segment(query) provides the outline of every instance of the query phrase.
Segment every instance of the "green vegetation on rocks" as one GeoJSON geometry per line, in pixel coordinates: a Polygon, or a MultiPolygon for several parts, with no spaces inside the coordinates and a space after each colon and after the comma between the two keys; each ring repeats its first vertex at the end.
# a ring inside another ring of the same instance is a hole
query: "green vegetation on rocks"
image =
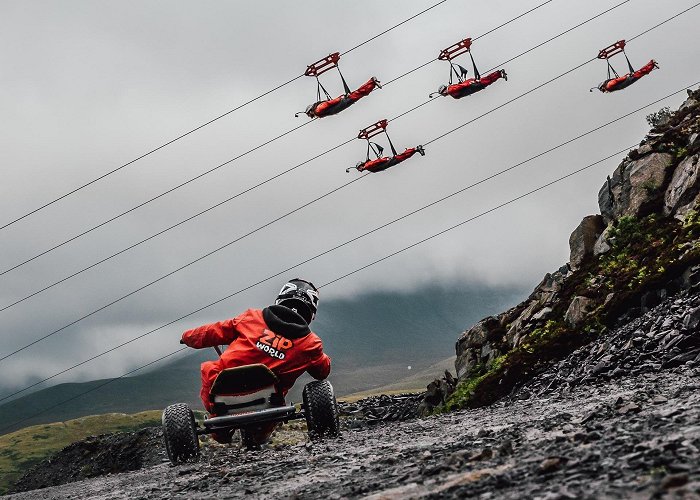
{"type": "Polygon", "coordinates": [[[700,286],[700,161],[700,90],[688,91],[688,99],[674,113],[666,107],[646,119],[653,127],[638,148],[632,150],[603,184],[598,194],[600,214],[586,216],[569,237],[570,255],[569,264],[547,274],[526,300],[507,311],[484,319],[462,333],[456,343],[458,385],[452,392],[442,394],[442,404],[434,408],[437,412],[490,404],[575,350],[607,332],[618,321],[639,315],[681,289],[700,286]]]}
{"type": "Polygon", "coordinates": [[[531,330],[518,346],[486,364],[479,364],[461,381],[446,403],[436,409],[438,413],[489,404],[506,394],[518,381],[524,380],[544,369],[553,360],[558,359],[605,332],[614,320],[633,303],[637,303],[642,295],[675,278],[689,266],[700,262],[700,217],[696,211],[690,211],[683,221],[654,214],[640,219],[629,216],[621,217],[609,232],[610,249],[607,253],[588,259],[580,268],[568,276],[557,302],[544,325],[531,330]],[[592,301],[587,317],[582,324],[573,327],[564,320],[569,303],[577,296],[583,296],[592,301]]]}

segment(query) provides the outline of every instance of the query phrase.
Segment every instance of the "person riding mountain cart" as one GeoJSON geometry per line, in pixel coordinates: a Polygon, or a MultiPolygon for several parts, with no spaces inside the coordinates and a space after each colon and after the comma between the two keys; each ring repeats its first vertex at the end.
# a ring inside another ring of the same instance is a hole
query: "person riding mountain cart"
{"type": "Polygon", "coordinates": [[[308,328],[317,311],[319,296],[316,287],[310,282],[295,278],[284,285],[274,304],[261,310],[249,309],[235,318],[201,326],[183,333],[181,343],[194,348],[214,347],[221,357],[215,361],[207,361],[201,364],[202,386],[200,396],[209,415],[200,426],[195,421],[193,412],[187,404],[179,403],[168,406],[163,412],[162,419],[164,440],[169,459],[174,464],[199,457],[199,435],[209,434],[220,443],[231,443],[235,430],[240,428],[243,445],[252,450],[268,441],[278,424],[297,419],[305,419],[311,439],[325,436],[334,437],[339,434],[338,408],[332,385],[326,379],[330,373],[331,360],[323,351],[322,340],[308,328]],[[284,401],[287,392],[305,371],[318,380],[305,384],[301,409],[284,401]],[[221,345],[228,345],[224,351],[219,350],[221,345]]]}
{"type": "Polygon", "coordinates": [[[347,168],[346,173],[353,169],[357,169],[360,172],[367,171],[375,173],[386,170],[412,157],[416,152],[423,156],[426,154],[421,144],[413,148],[407,148],[402,154],[397,152],[386,130],[389,122],[385,119],[377,122],[361,130],[358,135],[358,138],[367,140],[367,156],[365,161],[358,162],[356,166],[347,168]],[[370,141],[370,138],[382,133],[385,134],[387,138],[393,154],[391,157],[383,157],[382,155],[384,148],[378,144],[370,141]],[[376,158],[370,160],[370,152],[374,153],[376,158]]]}
{"type": "MultiPolygon", "coordinates": [[[[341,55],[337,52],[308,66],[304,74],[306,76],[312,76],[316,78],[317,82],[317,101],[309,105],[303,113],[312,118],[320,118],[336,114],[346,109],[364,97],[368,95],[376,88],[381,88],[380,82],[375,77],[371,77],[367,82],[354,91],[351,91],[340,70],[338,64],[341,55]],[[320,82],[318,76],[334,68],[337,68],[344,88],[344,94],[333,99],[320,82]],[[327,100],[322,100],[321,95],[321,90],[325,95],[327,100]]],[[[302,112],[297,112],[294,117],[298,117],[302,112]]]]}
{"type": "MultiPolygon", "coordinates": [[[[608,78],[596,87],[603,93],[608,93],[621,90],[630,86],[659,67],[655,60],[651,60],[645,65],[638,70],[634,70],[625,51],[626,40],[621,40],[599,51],[598,58],[606,60],[607,64],[608,78]],[[629,73],[620,76],[610,63],[609,58],[619,53],[623,54],[628,65],[629,73]]],[[[593,88],[589,89],[592,93],[593,88]]]]}
{"type": "Polygon", "coordinates": [[[440,60],[447,60],[450,64],[449,80],[448,85],[441,85],[437,91],[429,95],[430,99],[436,95],[449,96],[455,99],[459,99],[471,95],[484,89],[494,83],[501,78],[507,81],[507,75],[504,69],[496,70],[485,76],[481,76],[476,66],[471,50],[472,38],[467,38],[447,48],[442,50],[437,58],[440,60]],[[468,70],[462,66],[453,62],[452,59],[464,53],[469,53],[472,64],[475,78],[466,78],[468,70]],[[453,74],[457,79],[457,83],[453,83],[453,74]]]}

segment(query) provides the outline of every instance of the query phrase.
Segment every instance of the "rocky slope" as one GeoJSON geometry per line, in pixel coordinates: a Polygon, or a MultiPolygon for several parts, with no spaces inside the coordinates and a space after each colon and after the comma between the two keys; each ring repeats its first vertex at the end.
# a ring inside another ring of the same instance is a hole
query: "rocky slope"
{"type": "Polygon", "coordinates": [[[547,274],[526,300],[506,312],[483,319],[461,335],[456,344],[458,386],[454,392],[447,385],[434,396],[429,408],[451,409],[489,404],[510,392],[517,385],[593,339],[607,335],[608,330],[618,322],[638,316],[664,299],[683,290],[694,289],[700,282],[700,153],[700,90],[688,92],[688,98],[676,112],[659,114],[651,118],[655,125],[637,149],[632,150],[602,186],[598,195],[600,214],[586,216],[570,236],[570,262],[554,272],[547,274]]]}
{"type": "MultiPolygon", "coordinates": [[[[135,470],[9,496],[18,499],[107,498],[268,498],[353,498],[395,499],[414,498],[538,498],[542,499],[593,498],[700,498],[700,365],[697,354],[686,360],[700,343],[697,323],[700,318],[700,294],[686,292],[662,302],[644,315],[593,341],[491,406],[430,417],[393,422],[372,416],[373,408],[385,415],[406,409],[411,397],[377,398],[344,409],[352,415],[340,439],[316,443],[291,441],[257,452],[244,451],[235,446],[207,446],[200,462],[173,467],[165,462],[135,470]]],[[[53,459],[55,470],[71,475],[67,462],[74,461],[73,469],[100,462],[97,456],[68,452],[53,459]]],[[[33,476],[47,478],[51,464],[44,464],[44,472],[33,476]]],[[[104,455],[112,449],[103,441],[104,455]]],[[[120,448],[113,448],[115,458],[120,448]]]]}

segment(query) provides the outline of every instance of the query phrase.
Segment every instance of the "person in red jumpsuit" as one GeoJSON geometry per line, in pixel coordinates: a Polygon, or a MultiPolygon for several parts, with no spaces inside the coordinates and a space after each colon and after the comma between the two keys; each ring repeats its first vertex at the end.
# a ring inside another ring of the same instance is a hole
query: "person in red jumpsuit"
{"type": "Polygon", "coordinates": [[[456,99],[471,95],[482,90],[493,83],[502,78],[507,81],[507,75],[504,69],[500,69],[478,79],[472,78],[467,79],[462,82],[454,84],[440,86],[437,93],[443,96],[450,96],[456,99]]]}
{"type": "Polygon", "coordinates": [[[608,79],[602,82],[598,87],[599,90],[604,93],[608,93],[624,89],[637,81],[644,76],[648,74],[654,69],[659,67],[657,63],[652,58],[646,65],[635,71],[615,78],[608,79]]]}
{"type": "Polygon", "coordinates": [[[358,162],[357,166],[346,169],[347,172],[354,168],[360,172],[367,171],[375,173],[378,172],[383,171],[404,161],[412,157],[417,152],[423,157],[425,153],[423,146],[419,145],[414,148],[407,148],[404,152],[391,157],[380,157],[373,160],[367,160],[363,162],[358,162]]]}
{"type": "MultiPolygon", "coordinates": [[[[315,318],[319,299],[318,291],[312,283],[301,279],[293,279],[284,285],[274,304],[263,309],[249,309],[234,318],[194,328],[183,333],[181,343],[197,349],[228,345],[218,360],[201,363],[202,388],[200,394],[203,404],[211,416],[215,416],[213,403],[210,397],[210,389],[218,375],[223,369],[258,363],[266,365],[279,379],[280,404],[284,404],[283,397],[305,371],[318,380],[326,379],[330,375],[331,359],[324,353],[321,339],[309,329],[309,323],[315,318]],[[263,349],[272,343],[277,349],[263,349]]],[[[251,431],[254,435],[253,439],[259,444],[265,443],[277,425],[276,423],[262,425],[251,431]]],[[[214,439],[223,443],[231,442],[232,432],[222,431],[213,435],[214,439]]]]}
{"type": "Polygon", "coordinates": [[[338,113],[349,107],[362,98],[370,94],[376,88],[381,88],[380,82],[374,77],[373,77],[356,90],[333,99],[323,101],[319,101],[308,106],[305,111],[306,115],[313,119],[315,117],[320,118],[338,113]]]}

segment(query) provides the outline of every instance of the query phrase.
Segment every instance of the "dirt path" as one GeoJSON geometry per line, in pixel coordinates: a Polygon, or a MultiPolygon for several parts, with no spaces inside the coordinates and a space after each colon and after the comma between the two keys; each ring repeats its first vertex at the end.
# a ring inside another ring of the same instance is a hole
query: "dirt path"
{"type": "Polygon", "coordinates": [[[164,463],[132,471],[9,496],[16,499],[95,498],[99,499],[324,498],[530,498],[553,499],[586,498],[700,498],[700,353],[700,295],[694,294],[666,301],[650,312],[582,348],[491,407],[402,422],[369,424],[358,421],[338,439],[319,443],[282,444],[259,452],[242,451],[236,447],[206,446],[200,462],[174,467],[164,463]]]}
{"type": "Polygon", "coordinates": [[[599,498],[603,497],[648,498],[655,494],[689,492],[687,498],[700,498],[700,472],[698,465],[700,442],[700,379],[695,368],[682,367],[640,378],[626,378],[598,385],[582,386],[568,393],[544,398],[501,402],[492,407],[431,418],[347,431],[340,440],[250,452],[216,446],[201,463],[173,467],[163,464],[130,473],[120,474],[9,496],[18,499],[91,498],[199,498],[255,496],[261,498],[334,498],[352,497],[391,498],[479,496],[483,498],[599,498]]]}

